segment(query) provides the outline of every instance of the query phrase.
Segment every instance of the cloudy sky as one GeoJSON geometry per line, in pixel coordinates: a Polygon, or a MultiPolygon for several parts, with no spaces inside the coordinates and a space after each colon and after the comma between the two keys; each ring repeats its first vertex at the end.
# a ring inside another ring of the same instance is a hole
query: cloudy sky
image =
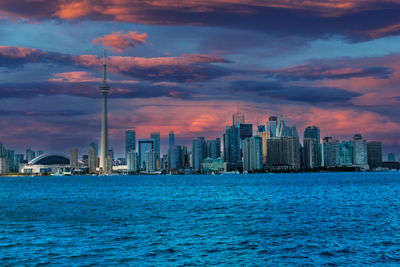
{"type": "Polygon", "coordinates": [[[307,125],[320,125],[322,136],[332,136],[339,139],[349,139],[359,131],[366,139],[383,141],[385,152],[400,151],[400,2],[379,0],[352,1],[346,0],[307,1],[293,0],[215,0],[209,1],[177,0],[1,0],[0,6],[0,142],[21,152],[29,146],[37,150],[67,152],[71,146],[78,146],[84,154],[90,142],[99,139],[101,102],[98,86],[101,80],[101,57],[104,46],[109,50],[109,77],[112,90],[109,96],[109,117],[110,145],[119,153],[123,153],[125,129],[136,127],[138,138],[147,138],[150,132],[161,131],[162,146],[166,147],[168,131],[175,131],[178,144],[188,144],[193,137],[203,136],[210,138],[221,137],[226,125],[231,124],[231,115],[239,104],[246,117],[246,122],[265,125],[268,116],[282,114],[302,133],[307,125]]]}

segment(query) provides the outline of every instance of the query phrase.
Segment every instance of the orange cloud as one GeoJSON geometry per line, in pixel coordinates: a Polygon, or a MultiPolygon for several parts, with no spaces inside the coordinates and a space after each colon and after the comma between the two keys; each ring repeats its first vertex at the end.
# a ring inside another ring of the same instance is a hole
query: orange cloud
{"type": "Polygon", "coordinates": [[[54,77],[49,79],[48,81],[53,82],[99,82],[103,79],[99,78],[94,78],[90,73],[83,71],[77,71],[75,72],[66,72],[53,74],[54,77]]]}
{"type": "Polygon", "coordinates": [[[130,31],[126,33],[120,32],[113,32],[112,34],[106,35],[103,37],[94,39],[92,42],[97,45],[101,43],[104,46],[108,47],[117,52],[122,52],[128,49],[128,48],[132,48],[147,41],[147,37],[148,37],[146,33],[139,33],[135,31],[130,31]]]}

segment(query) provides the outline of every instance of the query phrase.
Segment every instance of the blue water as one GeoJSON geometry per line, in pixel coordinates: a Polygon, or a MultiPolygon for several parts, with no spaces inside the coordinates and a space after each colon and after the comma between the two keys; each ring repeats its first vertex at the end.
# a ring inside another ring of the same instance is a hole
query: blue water
{"type": "Polygon", "coordinates": [[[103,177],[44,177],[0,178],[0,265],[32,265],[37,264],[64,265],[138,265],[142,266],[179,265],[297,265],[306,264],[318,266],[323,265],[365,264],[392,265],[400,264],[400,173],[330,173],[326,174],[283,174],[204,176],[125,176],[103,177]]]}

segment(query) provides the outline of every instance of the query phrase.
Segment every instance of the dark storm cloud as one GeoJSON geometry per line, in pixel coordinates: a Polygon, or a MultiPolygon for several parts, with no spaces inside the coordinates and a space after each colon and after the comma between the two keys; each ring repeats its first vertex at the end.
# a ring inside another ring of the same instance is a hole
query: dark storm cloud
{"type": "Polygon", "coordinates": [[[236,81],[231,84],[229,91],[236,93],[251,95],[254,100],[255,96],[259,97],[258,101],[261,101],[266,98],[277,99],[300,102],[314,104],[324,104],[335,103],[341,105],[350,101],[354,97],[361,96],[361,94],[344,90],[345,89],[326,87],[313,87],[291,86],[284,86],[277,83],[258,81],[240,80],[242,81],[236,81]]]}
{"type": "Polygon", "coordinates": [[[279,35],[296,35],[320,37],[338,34],[346,36],[353,41],[371,39],[399,34],[400,12],[400,4],[395,1],[375,1],[371,0],[363,1],[308,1],[304,2],[294,1],[252,1],[248,0],[222,1],[145,1],[87,0],[65,1],[48,0],[34,1],[27,0],[15,1],[6,0],[0,2],[0,14],[11,19],[49,19],[72,20],[84,19],[113,21],[160,25],[202,25],[244,29],[272,33],[279,35]]]}
{"type": "Polygon", "coordinates": [[[350,67],[351,61],[347,66],[343,65],[341,66],[323,65],[308,63],[288,68],[268,71],[266,77],[289,81],[295,81],[304,80],[309,81],[327,79],[346,79],[367,77],[371,77],[377,79],[389,79],[393,71],[388,67],[379,66],[367,67],[350,67]]]}
{"type": "MultiPolygon", "coordinates": [[[[92,98],[97,98],[101,97],[98,87],[99,84],[86,82],[75,83],[63,82],[41,82],[39,83],[26,83],[4,84],[0,84],[0,98],[32,98],[41,95],[64,95],[85,97],[92,98]]],[[[191,97],[191,93],[187,90],[181,87],[143,84],[133,84],[113,83],[109,97],[114,98],[140,98],[163,97],[168,97],[186,99],[191,97]]]]}
{"type": "Polygon", "coordinates": [[[0,110],[0,116],[8,117],[11,116],[19,116],[40,117],[71,117],[78,116],[87,115],[87,113],[82,111],[74,110],[65,110],[45,111],[37,111],[29,110],[31,111],[13,110],[0,110]]]}

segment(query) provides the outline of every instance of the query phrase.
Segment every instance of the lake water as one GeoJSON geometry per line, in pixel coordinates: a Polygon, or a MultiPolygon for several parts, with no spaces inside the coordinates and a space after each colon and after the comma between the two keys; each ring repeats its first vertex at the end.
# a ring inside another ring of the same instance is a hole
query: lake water
{"type": "Polygon", "coordinates": [[[171,176],[53,177],[0,178],[0,265],[32,265],[37,264],[64,265],[138,265],[142,266],[179,265],[268,265],[334,265],[355,264],[395,265],[400,263],[400,173],[351,173],[224,175],[209,176],[197,175],[171,176]]]}

